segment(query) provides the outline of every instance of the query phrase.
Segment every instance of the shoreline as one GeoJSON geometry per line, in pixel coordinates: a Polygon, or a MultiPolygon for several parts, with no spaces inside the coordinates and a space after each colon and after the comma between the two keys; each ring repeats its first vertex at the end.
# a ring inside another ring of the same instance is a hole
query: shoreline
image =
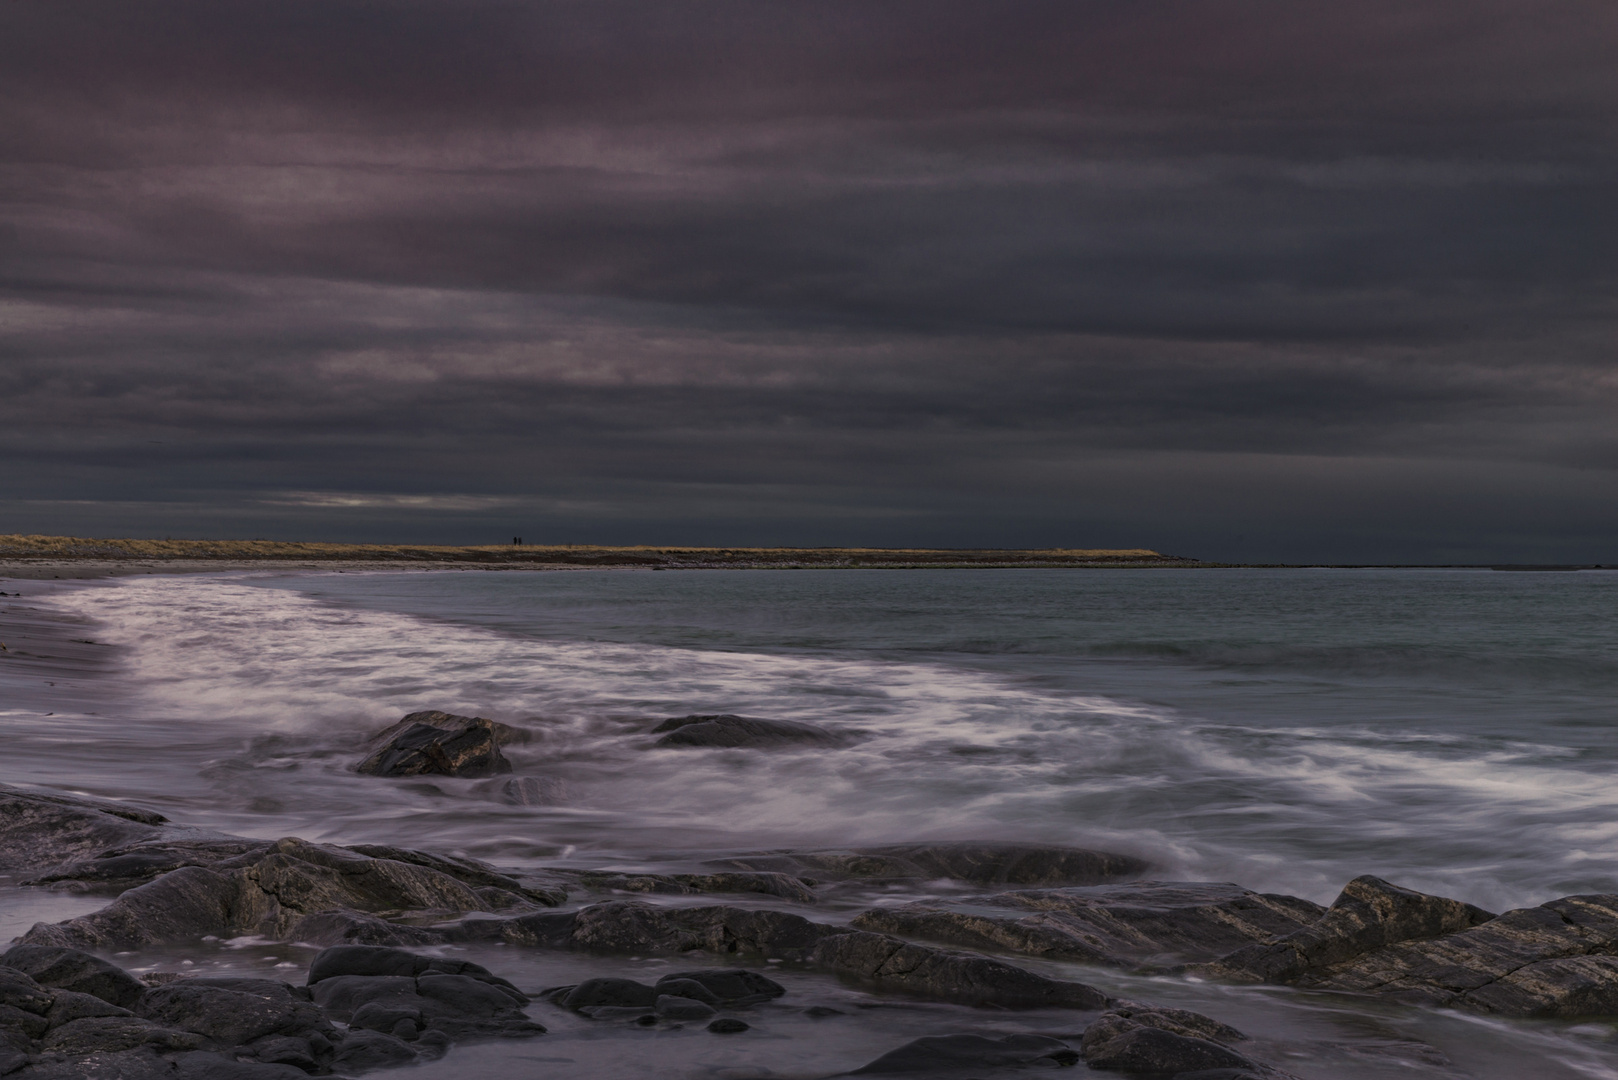
{"type": "Polygon", "coordinates": [[[502,545],[466,546],[353,544],[267,541],[156,540],[0,535],[0,580],[79,580],[147,574],[255,571],[558,570],[851,569],[1441,569],[1513,572],[1558,572],[1618,570],[1618,563],[1544,564],[1505,563],[1445,564],[1393,563],[1291,563],[1227,562],[1164,554],[1150,549],[964,549],[832,547],[727,547],[564,545],[502,545]]]}

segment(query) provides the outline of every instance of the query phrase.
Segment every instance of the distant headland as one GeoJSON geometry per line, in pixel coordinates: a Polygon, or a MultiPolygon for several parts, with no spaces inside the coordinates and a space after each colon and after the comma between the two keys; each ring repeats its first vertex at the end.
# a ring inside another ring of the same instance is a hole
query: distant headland
{"type": "Polygon", "coordinates": [[[226,569],[241,565],[312,565],[374,568],[430,566],[505,569],[586,568],[708,569],[727,568],[1119,567],[1203,566],[1199,560],[1140,549],[956,549],[839,547],[743,547],[552,545],[514,543],[472,546],[388,544],[350,544],[256,540],[200,540],[97,538],[32,535],[0,535],[0,573],[26,577],[29,568],[72,567],[78,576],[157,569],[226,569]]]}

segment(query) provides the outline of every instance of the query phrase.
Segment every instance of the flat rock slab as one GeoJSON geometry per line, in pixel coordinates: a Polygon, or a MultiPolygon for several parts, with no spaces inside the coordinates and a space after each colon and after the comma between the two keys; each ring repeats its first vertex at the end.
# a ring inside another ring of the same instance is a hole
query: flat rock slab
{"type": "MultiPolygon", "coordinates": [[[[125,864],[153,858],[168,870],[187,861],[191,851],[207,852],[197,858],[221,858],[221,851],[233,854],[256,842],[176,825],[154,811],[113,801],[50,791],[0,786],[0,872],[31,876],[40,881],[55,881],[74,876],[66,870],[78,864],[123,857],[125,864]]],[[[104,880],[116,884],[118,879],[142,876],[105,862],[83,875],[84,880],[104,880]]]]}
{"type": "Polygon", "coordinates": [[[1295,932],[1321,918],[1326,909],[1299,898],[1256,893],[1229,883],[1138,882],[1127,884],[1016,891],[944,902],[871,909],[854,918],[854,926],[869,931],[1051,958],[1129,967],[1176,964],[1223,956],[1244,945],[1295,932]]]}
{"type": "Polygon", "coordinates": [[[460,716],[436,711],[412,713],[374,737],[372,753],[356,766],[356,771],[365,775],[397,777],[433,774],[458,777],[487,777],[511,772],[511,764],[500,751],[501,742],[508,740],[511,729],[485,718],[460,716]]]}
{"type": "Polygon", "coordinates": [[[847,735],[800,722],[741,717],[729,714],[702,714],[669,719],[652,728],[652,734],[662,734],[656,745],[666,747],[767,748],[796,745],[828,747],[843,747],[851,741],[847,735]]]}
{"type": "Polygon", "coordinates": [[[1150,864],[1134,856],[1075,848],[1008,843],[971,842],[895,845],[841,849],[765,852],[710,860],[708,865],[724,869],[779,872],[826,881],[869,880],[954,880],[976,885],[1094,885],[1136,878],[1147,871],[1150,864]]]}
{"type": "Polygon", "coordinates": [[[526,888],[478,864],[387,848],[409,858],[377,858],[352,850],[287,838],[209,866],[185,866],[128,891],[100,911],[56,924],[37,924],[21,939],[28,944],[112,950],[197,940],[205,936],[261,935],[276,940],[316,940],[330,924],[332,913],[416,912],[449,918],[468,911],[530,910],[558,902],[557,893],[526,888]]]}
{"type": "Polygon", "coordinates": [[[941,1000],[1012,1008],[1043,1007],[1101,1009],[1111,1001],[1102,991],[1083,983],[1049,979],[995,958],[921,945],[886,935],[857,931],[824,938],[809,955],[808,962],[815,966],[881,988],[941,1000]]]}
{"type": "Polygon", "coordinates": [[[1618,894],[1565,897],[1537,907],[1511,911],[1481,925],[1427,940],[1403,942],[1371,951],[1348,962],[1305,973],[1289,981],[1298,986],[1393,996],[1399,1000],[1462,1008],[1502,1016],[1564,1018],[1618,1016],[1618,919],[1618,894]]]}

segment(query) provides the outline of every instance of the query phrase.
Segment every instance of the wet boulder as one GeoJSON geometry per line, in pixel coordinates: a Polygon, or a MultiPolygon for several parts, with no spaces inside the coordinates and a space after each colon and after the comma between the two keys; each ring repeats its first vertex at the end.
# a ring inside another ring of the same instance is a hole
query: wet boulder
{"type": "Polygon", "coordinates": [[[1205,970],[1230,981],[1289,983],[1310,972],[1347,962],[1371,952],[1400,942],[1429,939],[1478,926],[1495,919],[1494,914],[1463,902],[1409,890],[1368,875],[1352,880],[1318,921],[1271,941],[1251,945],[1226,956],[1205,970]]]}
{"type": "Polygon", "coordinates": [[[523,997],[513,984],[473,962],[418,954],[399,949],[361,946],[342,946],[323,949],[311,963],[307,984],[312,986],[326,979],[345,975],[374,977],[381,976],[412,977],[433,974],[446,974],[466,976],[500,987],[516,998],[523,997]]]}
{"type": "Polygon", "coordinates": [[[106,800],[0,785],[0,873],[35,874],[64,863],[86,859],[113,848],[156,838],[166,834],[166,820],[161,814],[106,800]]]}
{"type": "Polygon", "coordinates": [[[48,885],[80,892],[117,894],[150,881],[172,870],[187,866],[212,866],[222,861],[267,848],[265,841],[207,834],[190,837],[164,837],[109,849],[89,858],[63,864],[31,880],[27,884],[48,885]]]}
{"type": "Polygon", "coordinates": [[[318,1032],[327,1040],[335,1034],[306,989],[267,979],[210,977],[179,980],[147,991],[136,1006],[137,1015],[157,1023],[204,1036],[224,1049],[272,1036],[296,1036],[318,1032]]]}
{"type": "Polygon", "coordinates": [[[653,987],[633,980],[620,978],[594,978],[571,987],[562,988],[554,998],[557,1004],[580,1013],[601,1008],[645,1010],[655,1006],[660,993],[653,987]]]}
{"type": "Polygon", "coordinates": [[[500,726],[485,718],[457,716],[438,712],[413,713],[375,737],[373,752],[355,767],[360,774],[380,776],[414,776],[428,774],[462,777],[486,777],[511,771],[510,763],[501,752],[500,726]]]}
{"type": "MultiPolygon", "coordinates": [[[[1618,1017],[1618,893],[1565,897],[1537,907],[1512,910],[1482,924],[1429,939],[1398,942],[1335,965],[1302,972],[1288,981],[1295,986],[1382,995],[1400,1000],[1514,1017],[1572,1018],[1618,1017]]],[[[1227,967],[1223,960],[1209,969],[1215,975],[1227,967]]]]}
{"type": "Polygon", "coordinates": [[[618,900],[591,905],[576,912],[545,912],[499,920],[475,920],[454,928],[450,935],[453,940],[496,941],[529,946],[578,948],[601,952],[672,955],[700,949],[721,955],[755,955],[763,958],[801,960],[821,937],[843,931],[788,912],[749,909],[719,905],[684,908],[658,907],[640,901],[618,900]]]}
{"type": "Polygon", "coordinates": [[[1083,1059],[1091,1069],[1166,1075],[1222,1070],[1282,1076],[1231,1048],[1230,1044],[1245,1041],[1244,1034],[1207,1016],[1188,1011],[1122,1003],[1105,1013],[1085,1030],[1081,1044],[1083,1059]]]}
{"type": "Polygon", "coordinates": [[[658,993],[682,996],[712,1004],[719,1004],[728,1007],[742,1007],[775,999],[785,994],[785,988],[773,980],[757,972],[744,969],[703,969],[671,973],[660,978],[655,987],[658,993]]]}
{"type": "Polygon", "coordinates": [[[855,931],[828,937],[819,942],[808,957],[810,964],[878,987],[941,1000],[1007,1007],[1060,1007],[1082,1009],[1101,1009],[1111,1001],[1106,994],[1088,984],[1050,979],[991,957],[939,949],[880,934],[855,931]]]}
{"type": "Polygon", "coordinates": [[[945,1075],[1012,1066],[1066,1067],[1076,1063],[1079,1056],[1066,1042],[1053,1038],[1030,1034],[1016,1034],[994,1037],[972,1034],[955,1034],[922,1037],[892,1051],[847,1075],[885,1075],[908,1074],[945,1075]]]}
{"type": "Polygon", "coordinates": [[[702,714],[669,719],[652,728],[652,734],[662,734],[656,745],[668,747],[769,748],[797,745],[804,746],[839,747],[847,745],[850,739],[845,735],[800,722],[749,718],[728,714],[702,714]]]}
{"type": "Polygon", "coordinates": [[[79,948],[120,949],[190,940],[209,935],[227,937],[253,933],[280,941],[298,937],[303,920],[311,916],[344,911],[442,913],[446,919],[463,912],[537,908],[536,892],[472,884],[437,866],[368,856],[352,850],[287,838],[209,868],[187,865],[127,892],[98,912],[57,924],[38,924],[22,938],[28,944],[79,948]]]}
{"type": "MultiPolygon", "coordinates": [[[[89,953],[69,948],[18,944],[0,956],[0,964],[27,977],[29,982],[43,988],[54,988],[89,995],[120,1008],[129,1009],[137,1003],[146,989],[134,976],[109,962],[89,953]]],[[[7,1003],[22,1003],[14,996],[24,993],[27,985],[0,977],[0,987],[18,987],[15,991],[5,990],[7,1003]]]]}
{"type": "Polygon", "coordinates": [[[1232,884],[1139,882],[1129,884],[1021,891],[864,911],[852,921],[860,929],[972,947],[1011,951],[1039,957],[1130,967],[1212,959],[1247,944],[1298,931],[1316,920],[1325,909],[1298,898],[1255,893],[1232,884]]]}
{"type": "Polygon", "coordinates": [[[415,955],[401,950],[346,946],[321,952],[311,967],[309,990],[312,998],[327,1014],[356,1027],[410,1042],[434,1030],[451,1039],[494,1036],[513,1037],[542,1034],[545,1029],[523,1015],[529,999],[508,982],[476,964],[415,955]]]}

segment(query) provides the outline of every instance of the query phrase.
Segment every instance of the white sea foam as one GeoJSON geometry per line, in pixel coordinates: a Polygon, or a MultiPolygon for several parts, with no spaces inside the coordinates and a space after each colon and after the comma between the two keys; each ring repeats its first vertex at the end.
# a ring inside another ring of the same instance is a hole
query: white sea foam
{"type": "MultiPolygon", "coordinates": [[[[1170,875],[1221,878],[1328,899],[1347,878],[1365,871],[1501,907],[1617,880],[1618,857],[1599,848],[1618,824],[1618,789],[1554,745],[1484,743],[1461,735],[1412,732],[1408,739],[1366,729],[1220,724],[1159,707],[1034,686],[1015,677],[947,664],[539,638],[395,613],[344,608],[236,578],[185,576],[128,580],[60,595],[53,603],[103,624],[97,637],[126,649],[122,708],[115,718],[77,717],[50,738],[116,747],[98,789],[114,794],[119,770],[182,818],[247,832],[297,832],[312,838],[423,842],[507,861],[554,857],[560,851],[631,861],[657,851],[961,837],[996,837],[1129,848],[1155,858],[1170,875]],[[404,783],[359,778],[345,771],[367,733],[421,707],[485,715],[531,729],[535,742],[511,751],[520,771],[565,781],[566,805],[536,808],[498,806],[458,782],[404,783]],[[775,752],[656,749],[645,733],[654,718],[710,710],[792,719],[864,733],[851,749],[775,752]]],[[[59,776],[70,776],[82,752],[60,744],[59,776]]]]}

